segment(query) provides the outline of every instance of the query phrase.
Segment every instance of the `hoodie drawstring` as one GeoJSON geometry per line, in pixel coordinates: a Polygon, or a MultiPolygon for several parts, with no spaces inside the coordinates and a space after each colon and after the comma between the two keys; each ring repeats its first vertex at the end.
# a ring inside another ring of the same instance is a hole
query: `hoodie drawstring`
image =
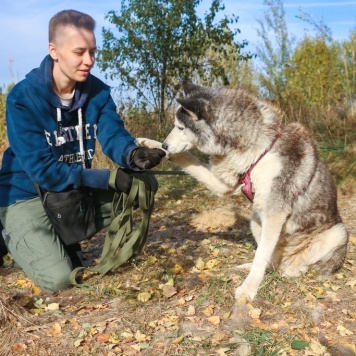
{"type": "MultiPolygon", "coordinates": [[[[78,108],[78,136],[80,152],[79,153],[81,159],[82,165],[84,169],[86,168],[85,157],[84,145],[83,130],[83,125],[82,108],[78,108]]],[[[63,134],[62,122],[61,113],[61,109],[57,107],[57,141],[59,146],[66,143],[66,141],[63,134]]]]}

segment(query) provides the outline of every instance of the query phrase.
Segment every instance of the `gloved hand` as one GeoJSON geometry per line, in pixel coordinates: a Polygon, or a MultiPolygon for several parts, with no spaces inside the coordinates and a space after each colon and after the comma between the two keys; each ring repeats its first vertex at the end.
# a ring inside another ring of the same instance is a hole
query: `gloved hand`
{"type": "Polygon", "coordinates": [[[119,192],[123,192],[128,195],[131,189],[133,178],[129,173],[128,175],[129,170],[121,169],[123,168],[117,168],[119,169],[112,170],[110,173],[109,182],[109,186],[113,189],[119,192]]]}
{"type": "Polygon", "coordinates": [[[162,159],[166,154],[162,149],[156,148],[139,147],[133,151],[132,156],[131,158],[133,163],[139,168],[144,169],[150,169],[154,167],[159,164],[162,159]]]}

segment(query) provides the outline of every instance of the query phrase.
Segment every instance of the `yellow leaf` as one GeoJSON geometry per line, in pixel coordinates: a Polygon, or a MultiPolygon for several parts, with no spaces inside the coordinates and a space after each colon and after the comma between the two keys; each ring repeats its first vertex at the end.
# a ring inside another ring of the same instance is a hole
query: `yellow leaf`
{"type": "Polygon", "coordinates": [[[30,284],[29,281],[22,279],[18,279],[20,280],[17,280],[16,284],[24,288],[28,286],[30,284]]]}
{"type": "Polygon", "coordinates": [[[221,343],[221,342],[226,340],[230,337],[228,335],[222,332],[218,331],[213,335],[213,336],[211,340],[213,344],[216,344],[214,345],[221,343]]]}
{"type": "Polygon", "coordinates": [[[346,336],[353,335],[354,333],[343,326],[342,325],[338,325],[337,328],[337,330],[341,336],[346,336]]]}
{"type": "Polygon", "coordinates": [[[74,347],[79,347],[80,346],[83,341],[84,343],[84,339],[78,339],[74,341],[74,347]]]}
{"type": "Polygon", "coordinates": [[[177,338],[172,341],[173,344],[179,344],[183,341],[184,337],[184,335],[181,336],[177,338]]]}
{"type": "Polygon", "coordinates": [[[313,351],[316,356],[321,356],[325,355],[327,350],[326,347],[325,347],[318,342],[314,340],[312,340],[309,346],[312,351],[313,351]]]}
{"type": "Polygon", "coordinates": [[[137,330],[136,334],[135,332],[135,339],[139,342],[144,342],[150,339],[148,338],[150,337],[148,337],[144,334],[141,333],[140,330],[137,330]]]}
{"type": "Polygon", "coordinates": [[[59,303],[52,303],[48,304],[45,308],[45,309],[50,311],[59,310],[59,303]]]}
{"type": "Polygon", "coordinates": [[[139,293],[137,297],[138,301],[145,302],[146,302],[151,299],[152,294],[147,292],[142,292],[140,293],[139,293]]]}
{"type": "Polygon", "coordinates": [[[218,266],[220,262],[218,260],[214,259],[207,261],[206,265],[204,266],[208,269],[211,269],[217,266],[217,264],[218,266]]]}
{"type": "Polygon", "coordinates": [[[185,298],[183,297],[181,297],[178,301],[178,302],[180,305],[184,305],[186,302],[185,298]]]}
{"type": "Polygon", "coordinates": [[[203,312],[206,316],[210,316],[213,315],[215,306],[213,305],[209,305],[203,312]]]}
{"type": "Polygon", "coordinates": [[[224,356],[229,355],[225,352],[227,352],[231,349],[227,347],[223,348],[221,348],[216,351],[218,355],[219,356],[224,356]]]}
{"type": "Polygon", "coordinates": [[[211,324],[216,325],[220,323],[220,316],[212,316],[206,319],[211,323],[211,324]]]}
{"type": "Polygon", "coordinates": [[[183,273],[184,269],[183,271],[183,267],[178,264],[175,264],[174,267],[173,267],[170,269],[172,273],[176,275],[179,274],[183,273]]]}
{"type": "Polygon", "coordinates": [[[195,265],[196,268],[201,271],[204,269],[205,264],[201,257],[199,257],[196,262],[195,265]]]}
{"type": "Polygon", "coordinates": [[[36,285],[33,285],[31,291],[32,294],[40,294],[42,290],[41,289],[41,288],[36,285]]]}
{"type": "Polygon", "coordinates": [[[356,279],[354,280],[352,280],[346,283],[346,285],[350,286],[352,289],[353,289],[356,284],[356,279]]]}
{"type": "Polygon", "coordinates": [[[149,264],[155,264],[153,263],[157,262],[157,258],[154,256],[149,256],[148,261],[149,264]]]}

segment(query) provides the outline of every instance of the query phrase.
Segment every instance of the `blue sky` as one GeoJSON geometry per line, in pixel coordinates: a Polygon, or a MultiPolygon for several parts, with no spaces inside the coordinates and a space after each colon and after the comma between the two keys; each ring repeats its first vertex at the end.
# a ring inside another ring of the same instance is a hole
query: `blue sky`
{"type": "MultiPolygon", "coordinates": [[[[72,8],[89,14],[94,17],[97,22],[96,36],[98,46],[101,46],[101,29],[110,25],[104,18],[106,13],[110,10],[119,10],[121,0],[70,0],[20,0],[2,0],[0,16],[0,86],[6,85],[14,81],[18,83],[33,68],[38,66],[47,52],[48,37],[47,32],[48,22],[51,16],[60,10],[72,8]]],[[[356,27],[356,1],[308,0],[285,0],[284,5],[289,33],[294,35],[298,39],[302,38],[305,31],[310,29],[306,23],[296,18],[301,9],[317,19],[322,21],[332,29],[333,38],[337,40],[347,39],[351,30],[356,27]]],[[[241,32],[237,40],[245,39],[249,41],[248,49],[253,52],[253,48],[260,40],[257,35],[258,24],[256,19],[262,19],[264,9],[263,0],[225,0],[225,13],[239,15],[239,21],[237,25],[241,32]]],[[[210,4],[211,0],[203,0],[199,8],[199,15],[203,15],[204,11],[210,4]]],[[[95,66],[92,73],[105,81],[104,76],[95,66]]]]}

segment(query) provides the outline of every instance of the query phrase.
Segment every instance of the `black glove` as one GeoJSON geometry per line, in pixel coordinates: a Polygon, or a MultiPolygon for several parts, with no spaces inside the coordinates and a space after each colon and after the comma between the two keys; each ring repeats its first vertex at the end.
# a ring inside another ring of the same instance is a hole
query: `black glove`
{"type": "Polygon", "coordinates": [[[133,178],[130,174],[127,174],[131,171],[120,168],[117,169],[110,172],[109,185],[111,188],[119,192],[123,192],[128,195],[131,189],[133,178]]]}
{"type": "Polygon", "coordinates": [[[136,149],[135,149],[132,154],[132,161],[138,168],[145,169],[150,169],[154,167],[160,163],[162,159],[166,154],[162,149],[156,148],[152,148],[140,147],[136,149]]]}

